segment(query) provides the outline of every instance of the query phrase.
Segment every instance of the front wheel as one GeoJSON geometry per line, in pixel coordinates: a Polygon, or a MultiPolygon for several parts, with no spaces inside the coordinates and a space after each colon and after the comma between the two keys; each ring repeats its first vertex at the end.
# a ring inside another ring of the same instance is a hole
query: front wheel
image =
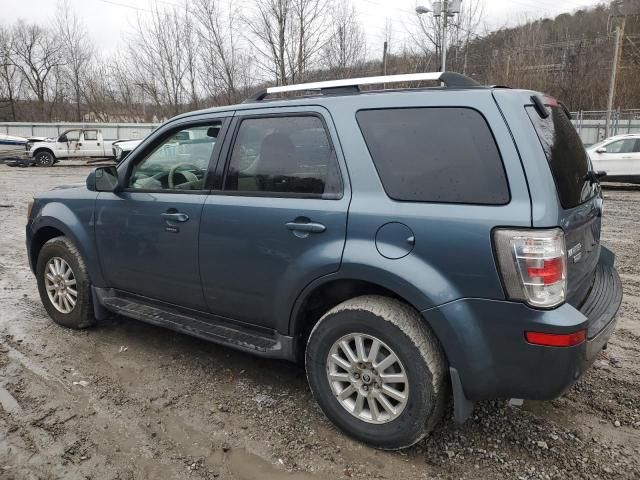
{"type": "Polygon", "coordinates": [[[37,282],[41,300],[49,316],[57,323],[63,326],[76,329],[87,328],[95,323],[89,279],[84,261],[74,244],[67,237],[57,237],[45,242],[39,254],[36,269],[37,282]]]}
{"type": "Polygon", "coordinates": [[[322,410],[332,422],[349,435],[372,446],[384,449],[398,449],[410,446],[422,439],[441,419],[448,396],[446,361],[437,339],[417,312],[404,303],[388,297],[369,295],[348,300],[328,311],[314,327],[308,340],[305,362],[310,387],[322,410]]]}
{"type": "Polygon", "coordinates": [[[56,161],[56,160],[52,153],[47,151],[38,151],[35,156],[35,164],[40,167],[52,167],[56,161]]]}

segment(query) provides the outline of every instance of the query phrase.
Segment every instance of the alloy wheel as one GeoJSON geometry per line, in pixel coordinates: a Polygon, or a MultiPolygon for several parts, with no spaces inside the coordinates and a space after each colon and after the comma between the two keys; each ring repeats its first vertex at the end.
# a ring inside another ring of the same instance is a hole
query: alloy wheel
{"type": "Polygon", "coordinates": [[[49,299],[54,307],[60,312],[64,314],[70,313],[76,306],[78,295],[75,276],[72,269],[68,263],[60,257],[52,257],[47,263],[45,268],[44,277],[45,288],[49,299]]]}
{"type": "Polygon", "coordinates": [[[359,333],[354,333],[342,337],[335,342],[329,352],[327,359],[327,377],[333,393],[342,407],[357,418],[367,423],[382,424],[392,421],[400,415],[406,406],[409,398],[409,382],[404,366],[394,351],[386,344],[375,336],[359,333]]]}

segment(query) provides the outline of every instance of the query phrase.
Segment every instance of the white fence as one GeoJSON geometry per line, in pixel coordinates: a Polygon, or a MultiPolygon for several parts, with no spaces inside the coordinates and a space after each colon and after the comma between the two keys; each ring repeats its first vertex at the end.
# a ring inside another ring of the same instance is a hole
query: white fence
{"type": "MultiPolygon", "coordinates": [[[[144,137],[156,128],[159,124],[145,123],[44,123],[0,122],[0,134],[5,134],[24,137],[34,136],[39,137],[56,137],[66,130],[77,128],[91,128],[102,129],[104,140],[129,139],[139,139],[144,137]]],[[[606,112],[585,111],[573,112],[573,121],[585,145],[590,145],[605,138],[606,126],[606,112]]],[[[612,113],[610,121],[610,135],[629,133],[640,133],[640,110],[623,110],[612,113]]]]}
{"type": "Polygon", "coordinates": [[[34,123],[12,122],[4,122],[0,124],[0,134],[5,134],[23,137],[56,137],[66,130],[82,128],[92,128],[102,130],[104,140],[129,139],[139,139],[143,138],[156,128],[159,124],[143,123],[34,123]]]}

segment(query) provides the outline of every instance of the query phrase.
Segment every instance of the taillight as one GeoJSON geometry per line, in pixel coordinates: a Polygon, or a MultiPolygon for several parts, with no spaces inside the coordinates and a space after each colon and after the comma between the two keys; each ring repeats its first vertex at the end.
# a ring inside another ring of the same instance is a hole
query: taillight
{"type": "Polygon", "coordinates": [[[534,230],[498,229],[494,231],[494,240],[499,266],[503,279],[507,295],[511,299],[524,301],[530,305],[536,307],[551,308],[564,302],[566,293],[566,259],[564,233],[560,228],[546,230],[534,230]]]}

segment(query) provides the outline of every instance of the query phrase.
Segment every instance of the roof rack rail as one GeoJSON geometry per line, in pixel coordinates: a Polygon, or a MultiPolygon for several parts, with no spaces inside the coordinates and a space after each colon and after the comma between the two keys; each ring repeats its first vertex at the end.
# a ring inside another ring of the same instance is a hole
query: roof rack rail
{"type": "Polygon", "coordinates": [[[449,88],[471,88],[481,86],[478,82],[464,75],[453,72],[426,72],[422,73],[380,76],[366,77],[336,80],[272,87],[267,88],[260,91],[245,100],[243,103],[250,103],[260,101],[269,95],[273,94],[306,91],[320,91],[321,94],[338,94],[360,92],[359,87],[363,85],[381,84],[405,82],[426,81],[441,81],[449,88]]]}

